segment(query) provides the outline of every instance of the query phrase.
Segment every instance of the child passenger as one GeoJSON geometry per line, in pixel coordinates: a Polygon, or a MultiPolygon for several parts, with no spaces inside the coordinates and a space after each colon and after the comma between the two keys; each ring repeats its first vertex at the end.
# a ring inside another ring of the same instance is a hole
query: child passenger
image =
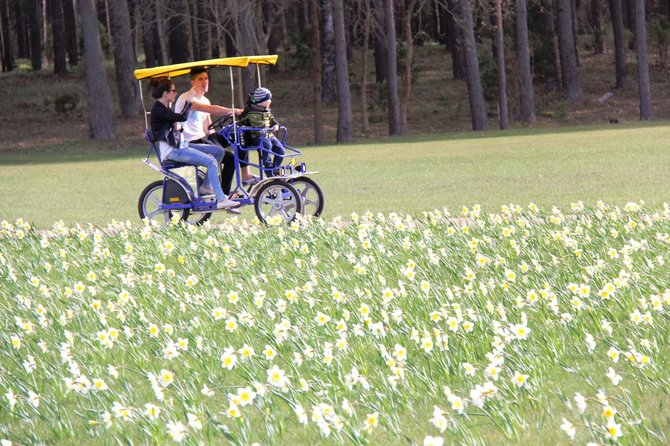
{"type": "Polygon", "coordinates": [[[267,176],[275,176],[279,175],[278,167],[281,166],[285,152],[284,146],[273,133],[279,131],[279,124],[275,119],[270,109],[272,95],[269,89],[260,87],[249,95],[248,103],[240,117],[240,125],[267,129],[263,131],[247,131],[245,136],[247,145],[254,146],[262,146],[263,150],[261,151],[262,163],[267,176]],[[270,152],[274,154],[274,158],[272,160],[270,152]]]}

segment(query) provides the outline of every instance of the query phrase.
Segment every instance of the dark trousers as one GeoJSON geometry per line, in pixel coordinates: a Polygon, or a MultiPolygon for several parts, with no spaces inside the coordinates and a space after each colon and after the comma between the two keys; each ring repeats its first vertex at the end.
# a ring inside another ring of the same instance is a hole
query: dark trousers
{"type": "MultiPolygon", "coordinates": [[[[227,196],[230,193],[233,179],[235,175],[235,170],[234,155],[229,151],[224,149],[224,156],[222,161],[221,174],[221,186],[223,191],[227,196]]],[[[203,138],[195,141],[191,141],[192,143],[217,144],[222,145],[217,135],[213,135],[209,138],[203,138]]],[[[240,158],[242,158],[242,152],[248,158],[247,152],[241,151],[240,158]]]]}

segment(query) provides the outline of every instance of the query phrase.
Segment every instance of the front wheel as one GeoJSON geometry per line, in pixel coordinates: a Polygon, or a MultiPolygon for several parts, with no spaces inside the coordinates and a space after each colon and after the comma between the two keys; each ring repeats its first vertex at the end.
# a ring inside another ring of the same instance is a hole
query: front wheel
{"type": "Polygon", "coordinates": [[[290,180],[290,184],[294,186],[301,196],[302,204],[302,213],[307,216],[319,217],[323,211],[324,205],[324,196],[322,191],[318,184],[312,179],[308,177],[300,177],[290,180]]]}
{"type": "Polygon", "coordinates": [[[298,191],[291,185],[284,181],[279,179],[275,179],[267,183],[263,184],[255,195],[255,202],[254,204],[256,215],[262,222],[267,223],[272,220],[277,216],[281,217],[285,222],[292,222],[302,210],[302,200],[298,191]]]}
{"type": "Polygon", "coordinates": [[[158,224],[167,226],[171,222],[173,218],[183,221],[188,219],[189,213],[189,209],[173,210],[167,210],[162,208],[164,180],[159,180],[151,183],[143,190],[138,201],[138,211],[141,219],[146,219],[157,222],[158,224]]]}

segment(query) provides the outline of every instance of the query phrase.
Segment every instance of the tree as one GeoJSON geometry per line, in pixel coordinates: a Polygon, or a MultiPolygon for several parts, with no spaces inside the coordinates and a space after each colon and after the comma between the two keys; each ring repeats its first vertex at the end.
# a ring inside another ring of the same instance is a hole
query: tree
{"type": "Polygon", "coordinates": [[[156,34],[156,17],[152,2],[144,1],[138,2],[139,10],[139,14],[141,18],[142,42],[142,46],[144,50],[145,62],[145,66],[152,67],[156,66],[160,64],[160,48],[157,48],[157,43],[155,38],[156,34]]]}
{"type": "Polygon", "coordinates": [[[154,0],[155,20],[156,25],[155,32],[156,30],[155,36],[158,42],[160,61],[160,65],[166,65],[168,62],[168,54],[167,35],[165,31],[165,23],[164,0],[154,0]]]}
{"type": "Polygon", "coordinates": [[[42,14],[42,4],[41,0],[28,0],[26,11],[28,16],[28,25],[30,48],[30,56],[32,68],[35,71],[43,69],[42,61],[43,55],[43,50],[42,23],[43,19],[42,14]]]}
{"type": "Polygon", "coordinates": [[[417,4],[417,0],[409,0],[403,3],[405,7],[403,11],[401,20],[402,26],[402,33],[404,38],[405,48],[405,61],[403,65],[403,88],[400,106],[401,134],[407,133],[408,121],[408,110],[411,97],[412,81],[413,48],[412,17],[417,4]]]}
{"type": "Polygon", "coordinates": [[[111,31],[115,64],[116,82],[119,98],[121,111],[123,118],[133,118],[139,116],[140,108],[138,84],[133,77],[133,72],[135,68],[136,62],[130,25],[130,21],[127,2],[126,0],[110,0],[110,19],[111,31]]]}
{"type": "Polygon", "coordinates": [[[639,90],[640,104],[640,120],[652,120],[652,112],[651,95],[649,71],[648,61],[647,38],[645,16],[645,4],[644,0],[635,0],[635,25],[636,48],[638,67],[639,90]]]}
{"type": "Polygon", "coordinates": [[[400,115],[398,92],[397,59],[396,38],[397,37],[394,18],[394,5],[393,0],[384,0],[384,13],[387,59],[387,90],[389,129],[389,135],[400,135],[402,131],[400,115]]]}
{"type": "Polygon", "coordinates": [[[194,7],[195,11],[194,15],[194,27],[196,31],[193,36],[198,37],[194,40],[198,44],[195,44],[194,53],[199,60],[206,59],[211,56],[211,39],[208,25],[207,24],[207,14],[204,1],[196,1],[194,7]]]}
{"type": "Polygon", "coordinates": [[[384,0],[362,0],[366,2],[370,1],[374,2],[373,14],[374,14],[372,22],[374,52],[375,74],[375,79],[378,84],[383,84],[386,80],[388,70],[387,66],[388,60],[386,41],[385,38],[386,34],[384,12],[384,0]]]}
{"type": "Polygon", "coordinates": [[[169,0],[168,4],[171,8],[172,12],[169,16],[167,21],[168,25],[168,38],[170,59],[172,63],[176,63],[187,62],[192,59],[190,40],[191,35],[187,18],[188,14],[185,12],[188,4],[183,0],[169,0]]]}
{"type": "Polygon", "coordinates": [[[12,40],[12,29],[9,12],[9,0],[0,0],[0,40],[2,72],[12,71],[15,67],[15,55],[12,40]]]}
{"type": "Polygon", "coordinates": [[[77,25],[76,14],[74,4],[74,0],[62,0],[63,16],[64,20],[65,42],[68,61],[71,67],[78,65],[79,61],[79,47],[77,25]]]}
{"type": "Polygon", "coordinates": [[[582,93],[579,77],[573,30],[573,26],[571,0],[557,0],[557,10],[558,34],[561,71],[562,87],[564,97],[570,100],[581,99],[582,93]]]}
{"type": "Polygon", "coordinates": [[[336,65],[336,73],[338,104],[338,115],[337,138],[337,143],[348,142],[352,141],[352,111],[347,54],[347,45],[344,22],[344,13],[343,0],[332,0],[335,50],[336,65]]]}
{"type": "Polygon", "coordinates": [[[312,74],[313,96],[314,126],[314,142],[317,146],[323,143],[322,97],[322,66],[320,44],[319,25],[318,0],[310,0],[310,6],[311,40],[312,44],[312,74]]]}
{"type": "Polygon", "coordinates": [[[370,34],[373,21],[373,14],[370,1],[366,0],[359,1],[362,18],[360,25],[363,29],[363,38],[361,52],[361,90],[360,94],[361,100],[361,130],[363,134],[367,134],[369,130],[368,99],[367,84],[369,57],[370,34]]]}
{"type": "Polygon", "coordinates": [[[328,104],[336,102],[336,78],[335,55],[334,32],[332,5],[331,0],[321,0],[322,26],[321,28],[322,32],[322,59],[323,63],[322,78],[322,100],[328,104]]]}
{"type": "Polygon", "coordinates": [[[501,0],[495,0],[495,6],[496,26],[495,35],[496,57],[496,62],[498,74],[499,108],[499,125],[501,129],[505,129],[509,128],[509,123],[507,97],[507,84],[506,77],[505,54],[504,38],[503,33],[503,22],[501,0]]]}
{"type": "Polygon", "coordinates": [[[591,25],[593,29],[594,41],[594,54],[604,54],[603,26],[602,21],[602,4],[601,0],[591,0],[591,12],[590,17],[591,21],[591,25]]]}
{"type": "Polygon", "coordinates": [[[447,0],[447,18],[446,23],[447,45],[451,52],[452,58],[452,72],[454,80],[466,80],[467,77],[463,38],[463,27],[457,22],[456,18],[458,15],[458,3],[454,0],[447,0]]]}
{"type": "Polygon", "coordinates": [[[488,126],[488,120],[482,85],[474,30],[472,0],[461,0],[460,5],[463,30],[468,92],[473,130],[477,131],[486,130],[488,126]]]}
{"type": "Polygon", "coordinates": [[[50,5],[50,12],[52,27],[54,61],[54,73],[60,75],[67,73],[65,44],[64,25],[63,13],[61,0],[51,0],[50,5]]]}
{"type": "Polygon", "coordinates": [[[534,122],[536,118],[534,111],[534,101],[533,82],[531,70],[527,20],[527,0],[516,0],[517,10],[516,22],[517,40],[517,51],[519,70],[519,116],[521,121],[527,123],[534,122]]]}
{"type": "MultiPolygon", "coordinates": [[[[255,33],[252,6],[251,2],[241,2],[239,6],[239,32],[237,40],[237,45],[243,55],[249,55],[254,54],[254,37],[255,33]]],[[[256,86],[252,70],[245,69],[247,70],[242,70],[243,88],[243,92],[246,93],[252,92],[256,86]]]]}
{"type": "Polygon", "coordinates": [[[625,43],[624,28],[622,9],[622,0],[609,0],[610,11],[614,38],[615,62],[616,89],[625,89],[627,78],[625,70],[626,47],[625,43]]]}
{"type": "Polygon", "coordinates": [[[116,135],[113,117],[113,104],[105,70],[94,0],[79,0],[79,4],[82,34],[84,46],[84,55],[86,79],[90,138],[106,140],[116,139],[116,135]]]}

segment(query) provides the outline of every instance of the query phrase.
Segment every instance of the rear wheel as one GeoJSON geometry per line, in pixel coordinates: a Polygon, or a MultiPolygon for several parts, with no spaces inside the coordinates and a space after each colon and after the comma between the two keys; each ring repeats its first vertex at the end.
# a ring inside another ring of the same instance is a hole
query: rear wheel
{"type": "Polygon", "coordinates": [[[302,210],[302,200],[300,194],[293,186],[282,180],[276,179],[260,186],[255,196],[255,201],[254,205],[256,214],[261,221],[265,223],[279,215],[285,222],[292,222],[302,210]]]}
{"type": "Polygon", "coordinates": [[[322,191],[318,184],[315,181],[308,177],[299,177],[291,180],[290,182],[300,194],[302,201],[302,212],[304,215],[317,217],[321,215],[324,207],[324,196],[322,191]]]}
{"type": "Polygon", "coordinates": [[[174,216],[176,220],[188,221],[189,213],[189,209],[173,210],[168,210],[162,209],[163,191],[163,180],[159,180],[149,184],[143,191],[140,196],[138,203],[138,211],[141,219],[147,218],[148,220],[156,222],[161,225],[168,225],[174,216]]]}

